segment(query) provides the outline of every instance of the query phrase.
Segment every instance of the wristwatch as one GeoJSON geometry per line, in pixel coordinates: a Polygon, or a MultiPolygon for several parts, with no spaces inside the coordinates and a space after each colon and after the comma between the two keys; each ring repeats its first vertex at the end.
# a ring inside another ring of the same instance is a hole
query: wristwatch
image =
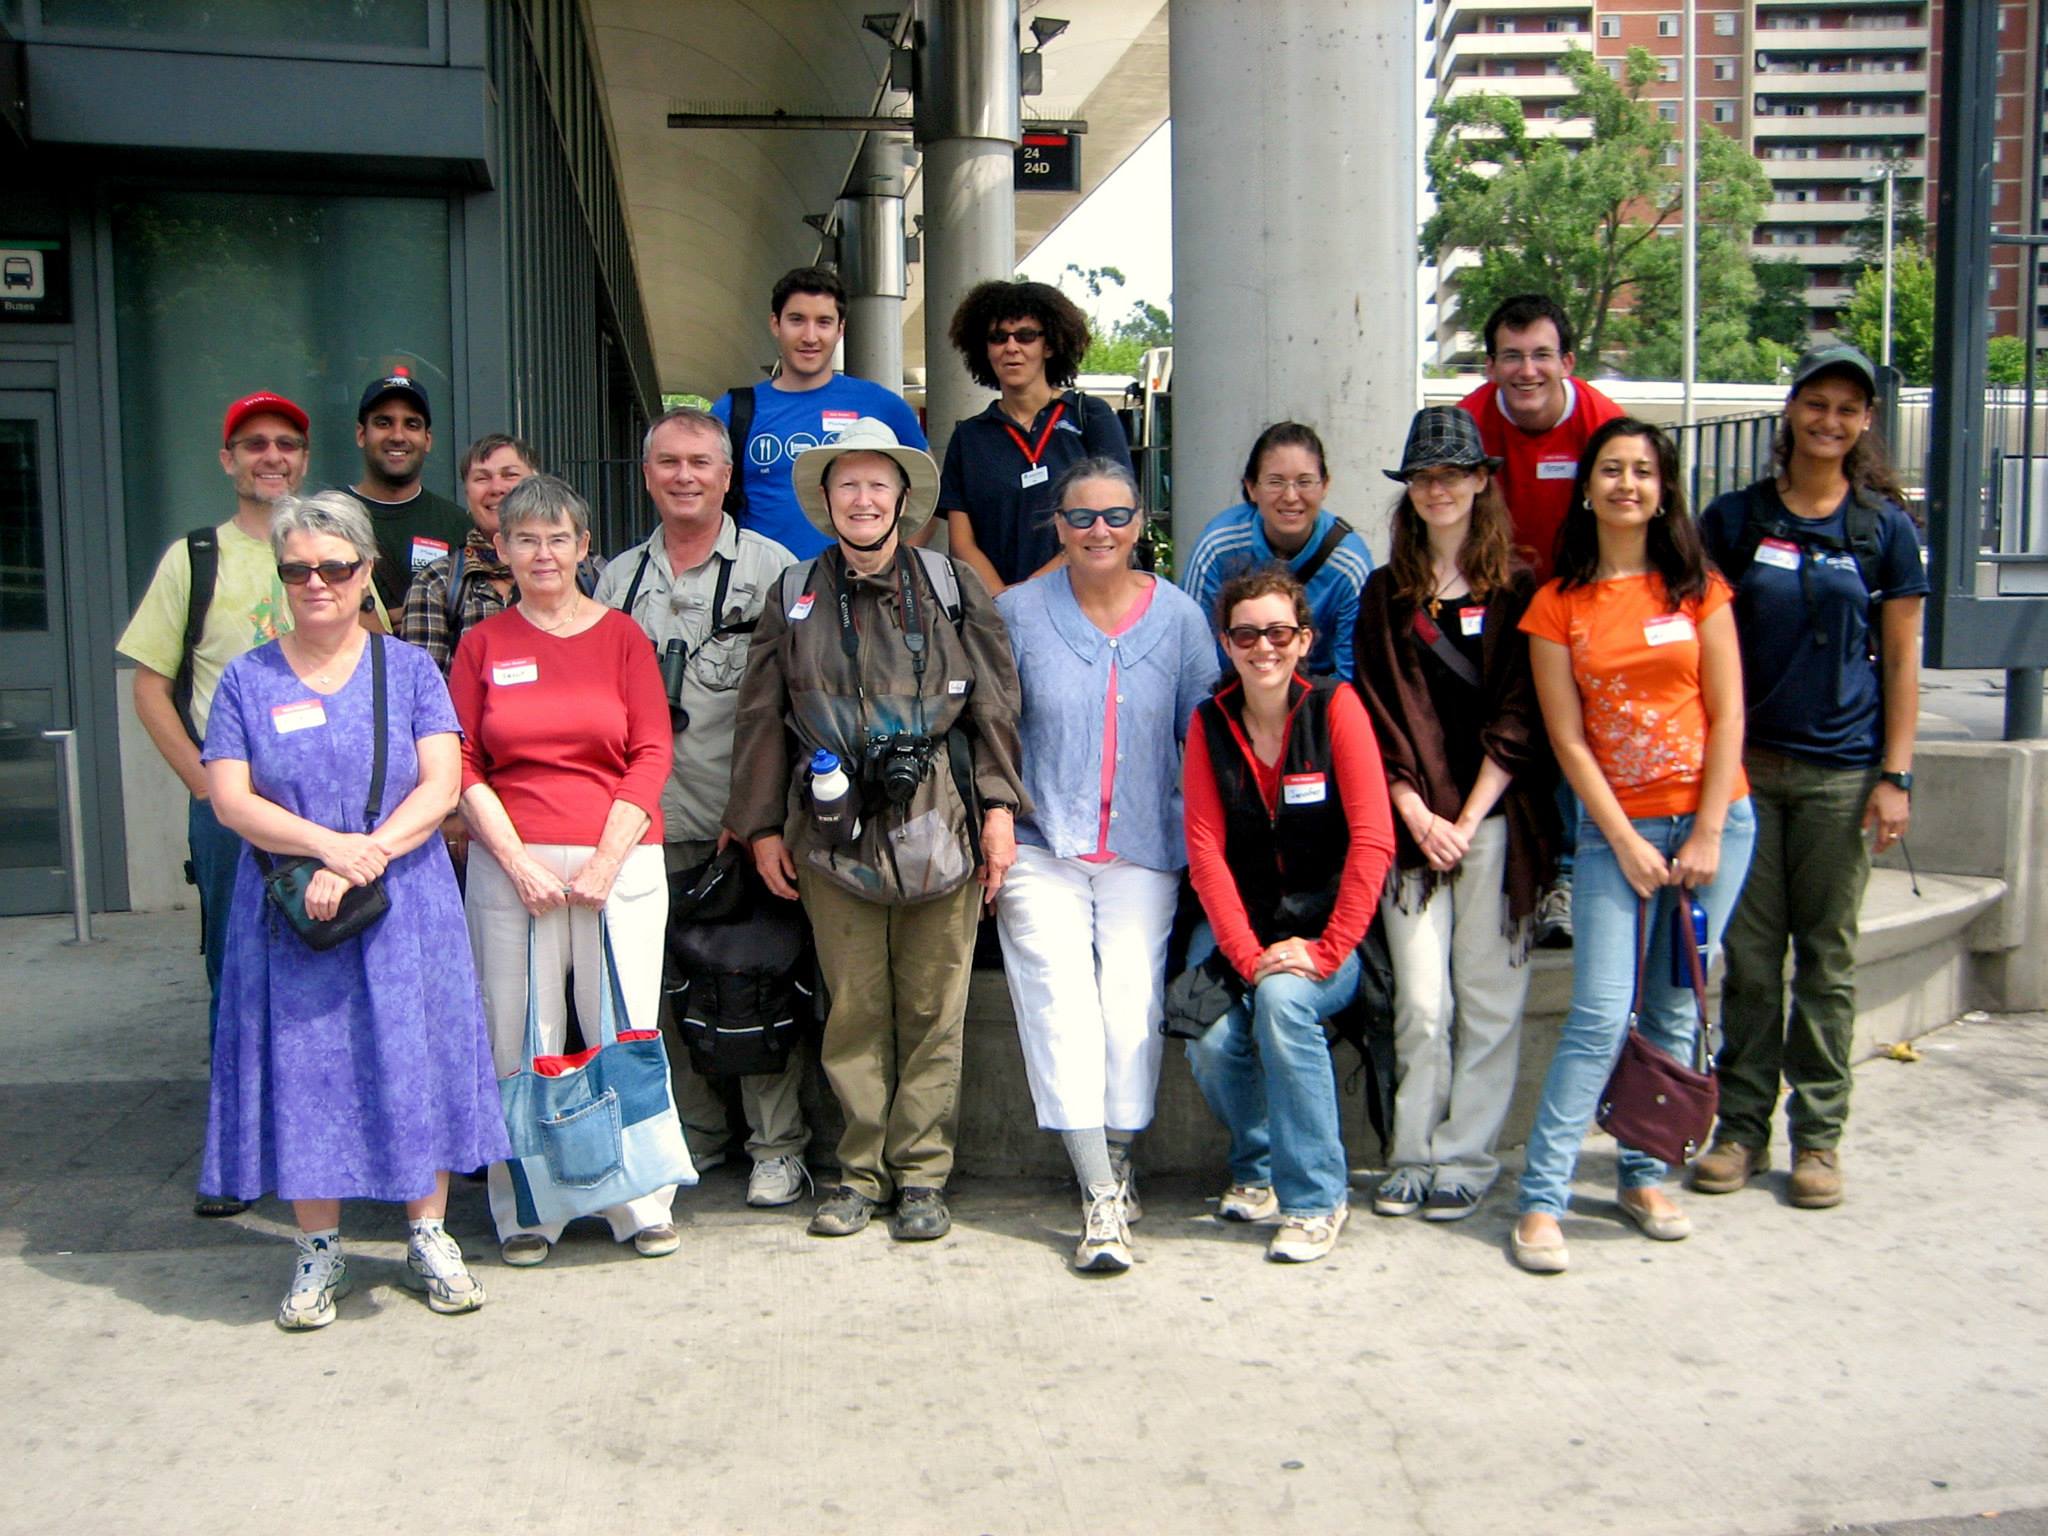
{"type": "Polygon", "coordinates": [[[1879,773],[1878,777],[1880,781],[1887,783],[1909,794],[1913,786],[1914,775],[1909,771],[1898,771],[1884,770],[1879,773]]]}

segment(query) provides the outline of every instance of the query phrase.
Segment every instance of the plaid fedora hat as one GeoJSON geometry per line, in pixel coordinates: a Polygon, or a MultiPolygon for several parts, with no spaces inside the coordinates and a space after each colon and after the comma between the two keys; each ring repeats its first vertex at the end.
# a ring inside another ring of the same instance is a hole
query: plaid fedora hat
{"type": "Polygon", "coordinates": [[[1392,480],[1405,483],[1412,474],[1425,469],[1444,467],[1497,470],[1504,461],[1485,452],[1475,419],[1460,406],[1431,406],[1418,411],[1411,422],[1400,468],[1382,471],[1392,480]]]}

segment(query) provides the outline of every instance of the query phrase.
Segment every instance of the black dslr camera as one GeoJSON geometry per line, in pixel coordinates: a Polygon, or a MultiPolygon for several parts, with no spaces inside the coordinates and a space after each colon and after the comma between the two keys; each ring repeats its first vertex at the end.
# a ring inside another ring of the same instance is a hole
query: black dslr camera
{"type": "Polygon", "coordinates": [[[681,638],[672,638],[658,654],[659,665],[670,713],[672,733],[679,734],[688,728],[690,721],[688,712],[681,702],[689,651],[681,638]]]}
{"type": "Polygon", "coordinates": [[[863,749],[860,767],[863,782],[878,788],[890,804],[900,806],[908,804],[923,781],[937,752],[937,743],[927,736],[908,732],[870,734],[863,749]]]}

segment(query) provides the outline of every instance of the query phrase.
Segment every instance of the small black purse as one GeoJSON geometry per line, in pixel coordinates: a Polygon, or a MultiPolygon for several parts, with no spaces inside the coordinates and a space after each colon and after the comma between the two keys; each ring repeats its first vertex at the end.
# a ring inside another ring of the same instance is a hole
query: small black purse
{"type": "MultiPolygon", "coordinates": [[[[317,919],[307,914],[306,890],[313,876],[325,866],[318,858],[303,855],[275,858],[251,844],[251,851],[262,873],[266,897],[302,942],[315,951],[328,951],[366,930],[389,911],[389,899],[382,877],[346,891],[333,918],[317,919]]],[[[374,730],[373,766],[364,818],[365,833],[374,826],[380,815],[386,768],[387,697],[385,663],[382,636],[369,637],[373,692],[374,730]]]]}

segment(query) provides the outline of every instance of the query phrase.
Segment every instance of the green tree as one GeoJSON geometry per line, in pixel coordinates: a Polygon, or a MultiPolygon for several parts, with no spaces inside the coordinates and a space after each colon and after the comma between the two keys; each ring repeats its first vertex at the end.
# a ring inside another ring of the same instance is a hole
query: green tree
{"type": "MultiPolygon", "coordinates": [[[[1845,270],[1845,280],[1853,285],[1867,267],[1881,267],[1884,247],[1884,218],[1882,183],[1873,186],[1873,195],[1866,214],[1848,230],[1846,242],[1858,254],[1845,270]]],[[[1895,249],[1909,244],[1923,251],[1928,248],[1928,228],[1922,204],[1921,182],[1894,176],[1893,240],[1895,249]]],[[[1903,162],[1893,161],[1894,170],[1903,170],[1903,162]]]]}
{"type": "MultiPolygon", "coordinates": [[[[1123,316],[1095,333],[1079,367],[1082,373],[1138,376],[1143,353],[1151,348],[1172,346],[1173,330],[1170,312],[1144,300],[1135,300],[1123,316]]],[[[1125,273],[1113,266],[1086,268],[1069,262],[1062,273],[1061,287],[1069,276],[1077,281],[1089,299],[1098,299],[1126,284],[1125,273]]]]}
{"type": "MultiPolygon", "coordinates": [[[[1467,249],[1478,253],[1478,263],[1459,271],[1453,281],[1463,312],[1481,317],[1504,297],[1523,290],[1549,293],[1563,305],[1580,336],[1579,352],[1591,364],[1603,355],[1627,305],[1642,309],[1640,286],[1669,265],[1662,234],[1679,223],[1683,192],[1679,168],[1664,161],[1677,133],[1641,94],[1660,68],[1648,51],[1632,47],[1617,82],[1589,52],[1574,46],[1560,61],[1576,92],[1561,105],[1564,118],[1589,120],[1592,136],[1574,151],[1563,140],[1530,136],[1519,101],[1481,92],[1442,105],[1425,161],[1438,208],[1421,233],[1428,250],[1467,249]]],[[[1706,128],[1698,136],[1698,215],[1703,259],[1717,230],[1727,264],[1747,267],[1746,245],[1768,193],[1768,182],[1757,160],[1727,134],[1706,128]]],[[[1636,344],[1649,345],[1655,339],[1637,322],[1636,344]]],[[[1755,297],[1752,290],[1741,302],[1744,317],[1755,297]]],[[[1743,281],[1730,275],[1724,286],[1740,288],[1743,281]]]]}
{"type": "Polygon", "coordinates": [[[1767,339],[1797,352],[1806,346],[1810,321],[1810,312],[1806,302],[1807,272],[1799,263],[1785,260],[1763,260],[1752,262],[1757,286],[1757,297],[1750,311],[1750,330],[1759,341],[1767,339]]]}
{"type": "MultiPolygon", "coordinates": [[[[2026,347],[2021,337],[2001,335],[1989,338],[1987,352],[1987,384],[2014,388],[2025,383],[2026,347]]],[[[2048,380],[2048,351],[2036,356],[2036,385],[2048,380]]]]}
{"type": "MultiPolygon", "coordinates": [[[[1895,248],[1893,265],[1892,360],[1909,385],[1922,386],[1932,383],[1933,336],[1935,305],[1934,265],[1916,244],[1895,248]]],[[[1859,277],[1849,306],[1843,312],[1838,331],[1876,361],[1881,355],[1883,316],[1883,274],[1880,268],[1869,268],[1859,277]]]]}

